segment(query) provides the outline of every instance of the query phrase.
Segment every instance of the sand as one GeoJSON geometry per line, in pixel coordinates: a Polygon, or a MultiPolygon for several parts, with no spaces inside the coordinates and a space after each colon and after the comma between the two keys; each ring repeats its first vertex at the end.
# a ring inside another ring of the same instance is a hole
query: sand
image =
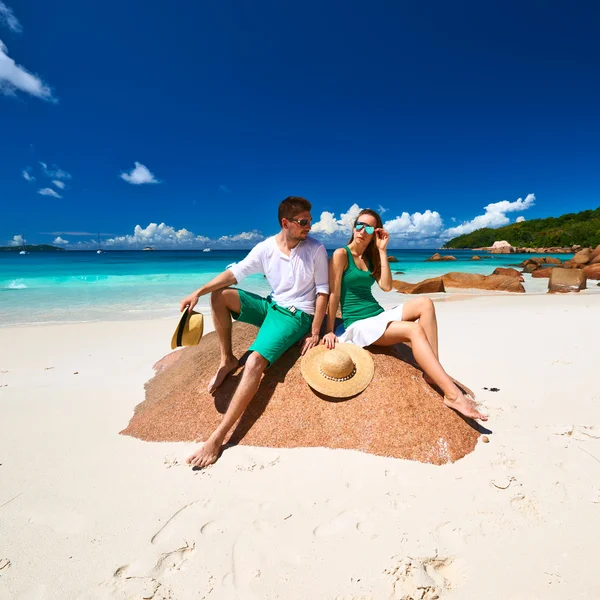
{"type": "Polygon", "coordinates": [[[450,373],[473,389],[487,414],[489,444],[479,441],[473,452],[454,463],[438,466],[349,450],[264,448],[240,445],[228,449],[213,467],[195,473],[183,463],[194,444],[146,442],[119,434],[144,396],[143,384],[153,376],[152,365],[167,353],[174,321],[98,323],[0,329],[0,599],[201,598],[363,599],[414,598],[600,598],[600,583],[595,562],[600,531],[600,397],[596,383],[597,343],[595,330],[600,322],[599,297],[583,294],[574,296],[478,297],[458,302],[437,302],[442,361],[450,373]]]}

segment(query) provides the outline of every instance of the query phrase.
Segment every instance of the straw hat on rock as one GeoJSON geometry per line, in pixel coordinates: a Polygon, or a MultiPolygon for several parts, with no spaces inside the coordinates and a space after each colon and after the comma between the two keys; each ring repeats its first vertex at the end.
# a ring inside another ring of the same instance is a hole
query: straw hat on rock
{"type": "Polygon", "coordinates": [[[309,350],[302,359],[301,368],[302,375],[310,387],[324,395],[337,398],[344,398],[356,395],[366,389],[374,376],[374,363],[370,354],[365,350],[357,345],[346,343],[338,343],[334,349],[329,349],[323,345],[316,346],[309,350]]]}
{"type": "Polygon", "coordinates": [[[194,346],[199,343],[203,333],[203,315],[194,311],[190,311],[187,307],[182,314],[180,320],[171,340],[171,348],[174,349],[181,346],[194,346]]]}

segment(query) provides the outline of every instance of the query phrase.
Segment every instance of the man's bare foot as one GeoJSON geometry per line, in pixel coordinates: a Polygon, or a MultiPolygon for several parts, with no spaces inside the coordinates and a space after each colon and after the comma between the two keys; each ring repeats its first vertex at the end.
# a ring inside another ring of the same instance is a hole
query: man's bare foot
{"type": "Polygon", "coordinates": [[[451,399],[446,396],[444,398],[444,404],[450,408],[455,410],[464,416],[483,421],[487,421],[488,417],[479,412],[475,407],[475,404],[473,400],[459,392],[455,399],[451,399]]]}
{"type": "Polygon", "coordinates": [[[209,394],[213,394],[216,390],[222,383],[227,376],[238,367],[239,363],[238,358],[232,357],[224,363],[220,364],[220,365],[214,377],[210,381],[208,387],[209,394]]]}
{"type": "Polygon", "coordinates": [[[194,467],[203,468],[215,463],[219,456],[222,444],[221,440],[215,440],[209,439],[203,443],[187,458],[186,462],[194,467]]]}

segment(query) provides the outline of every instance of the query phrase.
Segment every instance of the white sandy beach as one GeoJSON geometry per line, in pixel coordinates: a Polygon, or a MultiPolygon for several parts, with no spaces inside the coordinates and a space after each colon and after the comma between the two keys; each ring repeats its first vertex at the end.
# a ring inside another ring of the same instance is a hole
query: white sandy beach
{"type": "Polygon", "coordinates": [[[590,293],[575,295],[517,295],[477,296],[461,302],[437,302],[441,359],[448,372],[472,387],[488,416],[489,442],[456,463],[441,467],[341,450],[232,447],[208,471],[194,472],[183,463],[192,444],[149,443],[118,435],[144,396],[143,384],[152,376],[152,364],[169,352],[174,320],[96,323],[0,328],[0,600],[139,599],[420,599],[599,599],[600,579],[596,562],[600,537],[600,390],[597,384],[597,333],[600,322],[600,296],[590,293]]]}

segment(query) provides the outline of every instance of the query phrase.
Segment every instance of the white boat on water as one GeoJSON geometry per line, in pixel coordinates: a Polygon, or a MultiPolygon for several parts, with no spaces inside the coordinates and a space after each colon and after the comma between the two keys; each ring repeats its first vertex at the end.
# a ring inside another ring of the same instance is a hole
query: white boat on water
{"type": "Polygon", "coordinates": [[[211,248],[205,248],[201,251],[206,252],[210,252],[211,250],[211,248]]]}
{"type": "Polygon", "coordinates": [[[21,235],[22,241],[21,246],[22,248],[20,252],[18,253],[21,255],[25,255],[29,254],[29,252],[25,250],[25,239],[23,233],[21,235]]]}
{"type": "Polygon", "coordinates": [[[102,248],[101,250],[100,239],[100,235],[98,232],[97,236],[97,240],[98,248],[96,252],[98,254],[102,254],[103,252],[102,248]]]}

